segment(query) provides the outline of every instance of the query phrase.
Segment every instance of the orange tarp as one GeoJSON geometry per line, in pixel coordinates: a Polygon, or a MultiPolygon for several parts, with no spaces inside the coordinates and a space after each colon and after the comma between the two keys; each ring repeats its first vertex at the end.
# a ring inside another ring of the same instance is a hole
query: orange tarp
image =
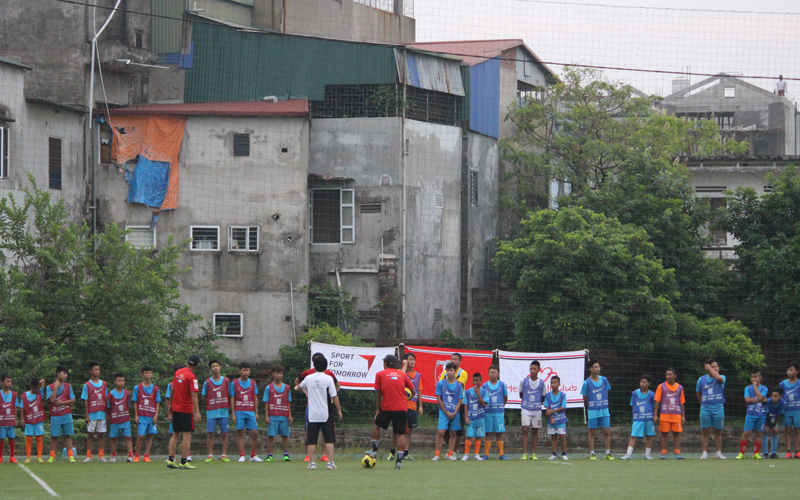
{"type": "Polygon", "coordinates": [[[170,162],[169,184],[167,193],[160,208],[164,210],[177,208],[177,201],[179,182],[179,169],[178,158],[187,121],[187,117],[171,116],[137,116],[115,115],[108,120],[113,132],[112,158],[115,163],[125,163],[141,155],[152,161],[165,162],[170,162]],[[121,133],[117,128],[124,128],[125,134],[121,133]]]}

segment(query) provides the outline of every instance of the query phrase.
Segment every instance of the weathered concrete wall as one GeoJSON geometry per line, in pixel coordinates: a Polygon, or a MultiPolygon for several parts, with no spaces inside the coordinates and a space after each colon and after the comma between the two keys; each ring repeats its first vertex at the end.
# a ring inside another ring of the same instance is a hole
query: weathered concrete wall
{"type": "Polygon", "coordinates": [[[191,9],[203,9],[201,13],[204,16],[246,26],[251,26],[251,20],[253,7],[243,2],[224,0],[192,0],[191,9]]]}
{"type": "Polygon", "coordinates": [[[69,214],[77,221],[84,215],[86,193],[84,134],[85,114],[28,103],[23,95],[24,79],[31,73],[20,68],[0,63],[0,107],[2,114],[15,121],[11,122],[0,121],[0,126],[9,129],[9,177],[0,181],[0,198],[12,194],[19,203],[25,198],[22,190],[31,188],[27,178],[28,172],[33,174],[39,187],[46,190],[49,184],[48,164],[49,152],[49,137],[62,139],[62,190],[49,189],[53,201],[63,199],[69,214]]]}
{"type": "Polygon", "coordinates": [[[252,25],[276,30],[284,33],[317,36],[338,39],[370,42],[393,43],[409,43],[415,41],[415,23],[414,19],[356,3],[352,0],[254,0],[252,19],[252,25]]]}
{"type": "MultiPolygon", "coordinates": [[[[308,283],[308,245],[306,236],[307,218],[308,121],[304,119],[189,117],[180,155],[180,188],[177,210],[161,213],[157,225],[157,243],[164,246],[171,235],[176,243],[190,238],[190,225],[220,226],[220,252],[186,251],[180,259],[180,265],[193,269],[181,278],[182,299],[206,321],[211,321],[213,313],[243,313],[244,337],[218,340],[220,350],[235,360],[264,361],[276,358],[280,345],[293,343],[292,323],[285,318],[291,315],[290,281],[294,286],[295,316],[299,330],[306,322],[306,300],[296,291],[308,283]],[[259,226],[259,252],[231,252],[228,248],[228,226],[259,226]],[[233,157],[233,133],[251,133],[250,157],[233,157]]],[[[100,210],[102,221],[122,225],[150,225],[151,213],[145,206],[127,204],[128,185],[116,167],[100,167],[100,210]]]]}

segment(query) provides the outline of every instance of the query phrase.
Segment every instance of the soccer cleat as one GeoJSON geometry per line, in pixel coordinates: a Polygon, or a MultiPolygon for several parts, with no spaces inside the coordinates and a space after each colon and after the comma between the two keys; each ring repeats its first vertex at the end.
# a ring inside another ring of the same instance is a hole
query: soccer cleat
{"type": "MultiPolygon", "coordinates": [[[[326,470],[335,470],[339,468],[332,462],[328,462],[327,467],[326,465],[326,470]]],[[[400,465],[398,461],[397,465],[400,465]]],[[[397,466],[396,468],[398,468],[397,466]]]]}
{"type": "Polygon", "coordinates": [[[629,460],[633,457],[631,455],[627,454],[626,454],[621,457],[619,457],[623,460],[629,460]]]}
{"type": "Polygon", "coordinates": [[[800,459],[800,452],[797,452],[794,456],[795,459],[800,459]]]}
{"type": "Polygon", "coordinates": [[[316,464],[314,462],[310,462],[308,466],[307,465],[307,469],[312,470],[316,470],[316,464]]]}
{"type": "MultiPolygon", "coordinates": [[[[661,454],[663,455],[660,455],[660,459],[663,460],[665,460],[669,457],[665,454],[661,454]]],[[[676,458],[678,457],[676,454],[676,458]]]]}
{"type": "Polygon", "coordinates": [[[99,462],[103,463],[107,463],[109,461],[104,457],[100,457],[99,460],[99,462]]]}
{"type": "Polygon", "coordinates": [[[703,452],[700,458],[700,460],[706,460],[708,459],[708,455],[707,452],[703,452]]]}
{"type": "Polygon", "coordinates": [[[597,460],[597,457],[595,453],[591,453],[590,458],[590,460],[597,460]]]}
{"type": "Polygon", "coordinates": [[[150,463],[151,461],[152,460],[148,457],[150,456],[145,456],[142,461],[145,463],[150,463]]]}
{"type": "Polygon", "coordinates": [[[238,460],[239,463],[244,463],[246,460],[244,455],[240,455],[239,459],[238,460]]]}
{"type": "Polygon", "coordinates": [[[726,457],[721,453],[717,453],[715,457],[717,459],[726,459],[726,457]]]}
{"type": "Polygon", "coordinates": [[[47,463],[55,463],[55,457],[51,456],[50,456],[47,461],[47,463]]]}
{"type": "Polygon", "coordinates": [[[43,463],[45,462],[41,457],[37,457],[37,463],[43,463]]]}
{"type": "Polygon", "coordinates": [[[522,453],[524,454],[522,455],[521,460],[528,460],[528,455],[526,453],[522,453]]]}
{"type": "Polygon", "coordinates": [[[764,459],[768,459],[769,457],[769,453],[763,453],[763,457],[764,459]]]}
{"type": "Polygon", "coordinates": [[[209,463],[209,462],[213,462],[214,459],[213,456],[209,455],[204,461],[204,462],[209,463]]]}
{"type": "Polygon", "coordinates": [[[74,456],[69,456],[68,459],[69,463],[77,463],[77,461],[74,456]]]}
{"type": "Polygon", "coordinates": [[[395,460],[396,457],[395,453],[390,453],[387,457],[387,461],[390,461],[395,460]]]}
{"type": "Polygon", "coordinates": [[[133,461],[134,463],[138,463],[140,459],[139,455],[135,456],[133,461]]]}
{"type": "Polygon", "coordinates": [[[322,455],[321,457],[321,461],[326,462],[328,461],[328,457],[326,455],[322,455]]]}
{"type": "Polygon", "coordinates": [[[170,460],[168,459],[166,463],[166,465],[168,468],[175,469],[179,467],[178,463],[177,465],[174,460],[170,460]]]}
{"type": "Polygon", "coordinates": [[[479,455],[476,454],[474,457],[474,460],[479,461],[483,461],[483,458],[479,455]]]}
{"type": "Polygon", "coordinates": [[[558,460],[558,456],[554,454],[547,459],[552,461],[556,461],[558,460]]]}
{"type": "Polygon", "coordinates": [[[110,460],[111,463],[115,463],[117,459],[117,457],[113,455],[112,456],[110,460]]]}
{"type": "Polygon", "coordinates": [[[398,461],[398,462],[395,463],[395,467],[393,467],[397,470],[401,470],[402,468],[402,463],[398,461]]]}
{"type": "Polygon", "coordinates": [[[0,456],[0,464],[3,463],[3,458],[4,457],[0,456]]]}
{"type": "Polygon", "coordinates": [[[676,454],[674,458],[677,460],[685,460],[685,459],[682,455],[678,454],[677,456],[676,454]]]}
{"type": "Polygon", "coordinates": [[[268,462],[272,462],[274,461],[274,457],[271,455],[270,455],[263,461],[268,462]]]}
{"type": "Polygon", "coordinates": [[[778,453],[773,453],[770,455],[770,459],[777,459],[779,458],[777,454],[778,453]]]}
{"type": "Polygon", "coordinates": [[[26,463],[31,463],[31,458],[29,457],[25,459],[24,462],[24,463],[28,464],[26,463]]]}
{"type": "Polygon", "coordinates": [[[745,457],[744,453],[739,453],[735,458],[735,459],[740,460],[745,458],[745,457]]]}
{"type": "Polygon", "coordinates": [[[88,463],[92,462],[92,458],[90,457],[86,457],[84,461],[82,462],[87,463],[88,463]]]}
{"type": "Polygon", "coordinates": [[[411,456],[405,453],[402,459],[403,460],[415,461],[415,459],[411,456]]]}
{"type": "Polygon", "coordinates": [[[188,462],[188,458],[187,461],[187,462],[179,465],[178,468],[182,470],[193,470],[197,467],[188,462]]]}
{"type": "Polygon", "coordinates": [[[365,452],[365,455],[372,457],[373,459],[377,459],[378,454],[377,451],[374,451],[370,450],[365,452]]]}
{"type": "Polygon", "coordinates": [[[762,454],[754,453],[753,458],[759,460],[764,458],[760,455],[762,454]]]}
{"type": "Polygon", "coordinates": [[[469,456],[465,454],[462,458],[461,460],[464,461],[468,461],[469,457],[469,456]]]}
{"type": "Polygon", "coordinates": [[[220,461],[223,462],[228,463],[226,462],[231,462],[231,461],[226,455],[222,455],[224,456],[221,456],[220,461]]]}
{"type": "Polygon", "coordinates": [[[309,462],[309,457],[307,454],[304,459],[304,462],[309,462]]]}
{"type": "Polygon", "coordinates": [[[284,455],[282,459],[282,461],[289,462],[287,461],[291,461],[291,459],[289,455],[284,455]]]}
{"type": "Polygon", "coordinates": [[[250,456],[250,462],[263,462],[263,461],[260,457],[256,456],[252,456],[251,458],[250,456]]]}
{"type": "Polygon", "coordinates": [[[434,456],[431,460],[432,461],[440,461],[440,456],[436,455],[438,456],[434,456]]]}
{"type": "Polygon", "coordinates": [[[645,459],[648,460],[653,460],[653,457],[651,455],[645,454],[645,459]]]}
{"type": "Polygon", "coordinates": [[[17,464],[18,462],[18,461],[15,457],[11,457],[9,460],[9,462],[13,464],[17,464]]]}
{"type": "Polygon", "coordinates": [[[489,456],[485,454],[480,456],[484,459],[482,460],[489,460],[489,456]]]}
{"type": "Polygon", "coordinates": [[[566,454],[562,454],[562,460],[567,461],[569,460],[567,455],[566,454]]]}
{"type": "Polygon", "coordinates": [[[127,462],[131,463],[135,462],[134,461],[133,457],[128,456],[126,460],[127,462]]]}
{"type": "Polygon", "coordinates": [[[538,460],[538,458],[535,453],[533,453],[531,454],[529,459],[532,460],[538,460]]]}
{"type": "Polygon", "coordinates": [[[789,459],[793,458],[793,456],[791,452],[787,452],[785,456],[785,458],[789,459]]]}
{"type": "Polygon", "coordinates": [[[455,453],[451,455],[448,455],[447,459],[451,461],[456,461],[458,460],[456,455],[455,453]]]}
{"type": "Polygon", "coordinates": [[[606,460],[615,460],[615,458],[610,454],[606,454],[605,457],[606,460]]]}
{"type": "Polygon", "coordinates": [[[498,457],[499,460],[510,460],[509,457],[508,457],[504,454],[498,457]]]}

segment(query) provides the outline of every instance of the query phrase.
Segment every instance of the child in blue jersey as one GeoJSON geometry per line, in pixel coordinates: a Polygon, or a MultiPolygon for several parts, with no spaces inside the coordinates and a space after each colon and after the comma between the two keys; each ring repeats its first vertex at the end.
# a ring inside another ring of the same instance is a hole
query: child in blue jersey
{"type": "Polygon", "coordinates": [[[435,391],[439,408],[438,430],[435,442],[435,455],[431,461],[440,461],[442,443],[445,435],[449,431],[449,447],[447,460],[456,460],[455,451],[457,433],[461,428],[460,413],[464,395],[463,387],[456,377],[456,371],[458,367],[455,363],[449,362],[445,368],[446,378],[437,383],[435,391]]]}
{"type": "Polygon", "coordinates": [[[696,387],[697,398],[701,403],[700,420],[702,431],[701,444],[702,452],[701,459],[708,459],[708,446],[712,430],[715,437],[716,459],[726,459],[722,453],[722,431],[724,423],[724,408],[725,400],[724,391],[727,378],[719,373],[720,369],[716,360],[710,359],[703,364],[708,375],[701,376],[698,380],[696,387]]]}
{"type": "Polygon", "coordinates": [[[519,388],[519,394],[521,405],[522,447],[522,460],[538,460],[537,455],[539,436],[539,430],[542,426],[542,401],[546,393],[544,381],[538,379],[538,375],[540,371],[540,361],[533,360],[529,367],[529,376],[524,378],[520,383],[519,388]],[[528,446],[528,441],[531,429],[533,433],[531,445],[531,455],[527,456],[528,446]]]}
{"type": "Polygon", "coordinates": [[[595,447],[595,433],[598,428],[602,429],[605,448],[605,460],[614,460],[610,447],[610,417],[608,393],[611,389],[607,378],[600,376],[601,369],[600,362],[591,359],[588,364],[590,375],[583,383],[581,390],[588,413],[588,442],[591,460],[596,460],[595,447]]]}
{"type": "Polygon", "coordinates": [[[130,393],[125,388],[125,376],[121,373],[114,374],[114,388],[108,393],[109,423],[108,432],[110,440],[110,448],[112,455],[110,461],[116,463],[117,455],[117,442],[119,437],[122,436],[125,443],[128,455],[126,461],[132,463],[134,458],[130,417],[130,393]],[[115,422],[115,415],[118,415],[119,422],[115,422]]]}
{"type": "Polygon", "coordinates": [[[492,440],[496,442],[498,450],[499,460],[510,460],[504,453],[505,416],[504,412],[508,397],[508,390],[506,384],[499,380],[499,367],[493,364],[489,369],[489,381],[483,384],[483,388],[487,389],[487,405],[485,408],[486,418],[486,434],[483,459],[488,461],[492,440]]]}
{"type": "Polygon", "coordinates": [[[464,402],[467,408],[467,415],[465,420],[466,430],[466,435],[464,455],[461,461],[468,461],[470,449],[474,439],[475,449],[474,459],[479,461],[484,460],[480,455],[481,438],[485,437],[485,414],[486,398],[489,396],[487,390],[481,386],[482,382],[482,377],[480,373],[476,372],[472,377],[473,385],[469,390],[465,391],[464,402]]]}
{"type": "Polygon", "coordinates": [[[653,440],[656,434],[654,418],[655,394],[649,390],[652,379],[650,375],[641,375],[639,382],[639,389],[633,391],[630,404],[633,412],[633,421],[631,435],[626,455],[620,457],[624,460],[631,459],[634,447],[637,439],[646,439],[645,459],[652,460],[651,451],[653,440]]]}
{"type": "Polygon", "coordinates": [[[53,384],[45,386],[43,397],[50,409],[50,456],[47,462],[54,463],[56,459],[56,453],[59,437],[63,436],[70,463],[75,463],[72,437],[74,433],[72,407],[76,400],[72,386],[66,382],[69,374],[68,368],[59,365],[56,369],[56,379],[53,384]]]}
{"type": "Polygon", "coordinates": [[[786,458],[793,458],[800,459],[800,383],[797,376],[800,372],[800,364],[797,362],[791,362],[787,368],[787,379],[781,382],[780,385],[784,392],[783,399],[785,403],[785,411],[783,419],[786,435],[786,443],[787,449],[786,458]],[[795,453],[791,453],[794,449],[795,453]]]}
{"type": "Polygon", "coordinates": [[[12,390],[13,378],[8,374],[3,374],[0,378],[0,383],[3,387],[0,391],[0,462],[2,464],[5,441],[7,438],[10,452],[10,464],[19,463],[15,457],[15,440],[16,436],[15,429],[18,423],[17,416],[17,394],[12,390]]]}
{"type": "Polygon", "coordinates": [[[151,462],[149,455],[152,446],[153,436],[157,434],[157,421],[161,400],[160,392],[157,386],[152,383],[153,373],[152,367],[146,364],[141,367],[142,382],[134,387],[131,400],[134,404],[134,413],[137,426],[137,440],[135,446],[134,462],[139,463],[143,440],[145,443],[145,450],[143,462],[147,463],[151,462]]]}
{"type": "Polygon", "coordinates": [[[87,426],[86,455],[85,463],[92,462],[92,455],[93,441],[98,440],[98,459],[101,463],[107,461],[104,455],[104,435],[107,431],[106,412],[106,398],[108,394],[108,388],[106,383],[99,378],[101,371],[100,365],[95,362],[89,362],[89,368],[90,380],[85,383],[82,390],[81,398],[85,403],[85,421],[87,426]]]}
{"type": "Polygon", "coordinates": [[[283,451],[283,461],[290,461],[288,438],[290,434],[290,425],[293,421],[291,410],[292,396],[287,384],[283,383],[284,367],[276,363],[271,370],[273,382],[265,388],[263,399],[265,414],[265,421],[268,425],[267,462],[273,461],[274,440],[276,436],[281,435],[283,451]],[[270,398],[270,394],[274,392],[277,396],[273,402],[270,398]]]}
{"type": "Polygon", "coordinates": [[[781,416],[785,413],[785,402],[783,399],[784,392],[782,387],[779,386],[772,389],[769,400],[767,402],[767,411],[764,436],[769,436],[772,440],[771,452],[767,445],[768,443],[763,444],[764,458],[778,459],[777,455],[779,439],[779,430],[778,428],[781,416]]]}
{"type": "Polygon", "coordinates": [[[257,456],[258,428],[258,406],[257,402],[258,388],[256,383],[249,378],[251,367],[249,363],[243,361],[239,366],[240,377],[231,382],[229,392],[230,406],[233,413],[232,419],[237,431],[237,442],[240,456],[238,462],[245,462],[244,435],[246,429],[250,434],[250,462],[262,462],[263,460],[257,456]]]}
{"type": "Polygon", "coordinates": [[[747,445],[751,434],[755,433],[754,440],[754,459],[761,459],[760,450],[762,444],[761,439],[764,430],[766,418],[766,410],[768,395],[768,391],[767,387],[761,384],[761,375],[760,370],[755,370],[751,371],[751,385],[746,387],[744,393],[744,398],[747,405],[746,416],[744,431],[740,443],[740,454],[735,458],[740,460],[744,458],[747,445]]]}
{"type": "Polygon", "coordinates": [[[551,391],[546,394],[544,402],[545,414],[548,426],[547,433],[551,436],[552,450],[552,454],[547,460],[558,460],[557,452],[559,440],[561,444],[562,455],[561,456],[563,460],[568,460],[566,449],[566,425],[568,420],[566,416],[567,402],[566,393],[560,390],[560,377],[554,375],[551,379],[551,391]]]}
{"type": "Polygon", "coordinates": [[[221,435],[221,448],[222,454],[220,458],[221,462],[231,462],[227,455],[229,423],[229,408],[227,403],[230,390],[229,380],[221,375],[221,365],[218,360],[213,359],[208,363],[212,376],[203,383],[201,394],[205,401],[207,422],[207,440],[208,456],[204,462],[213,462],[214,435],[218,427],[221,435]]]}

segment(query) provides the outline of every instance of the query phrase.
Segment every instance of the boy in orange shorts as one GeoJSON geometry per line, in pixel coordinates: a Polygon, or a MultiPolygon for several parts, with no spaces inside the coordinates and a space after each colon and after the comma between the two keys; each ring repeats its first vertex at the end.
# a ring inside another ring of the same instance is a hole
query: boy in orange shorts
{"type": "Polygon", "coordinates": [[[677,373],[675,369],[671,367],[666,370],[666,382],[659,385],[656,391],[655,398],[654,423],[659,424],[659,429],[661,433],[661,460],[667,459],[667,440],[669,432],[672,430],[675,459],[684,460],[680,453],[680,441],[683,423],[685,423],[685,399],[684,388],[676,382],[677,373]]]}

